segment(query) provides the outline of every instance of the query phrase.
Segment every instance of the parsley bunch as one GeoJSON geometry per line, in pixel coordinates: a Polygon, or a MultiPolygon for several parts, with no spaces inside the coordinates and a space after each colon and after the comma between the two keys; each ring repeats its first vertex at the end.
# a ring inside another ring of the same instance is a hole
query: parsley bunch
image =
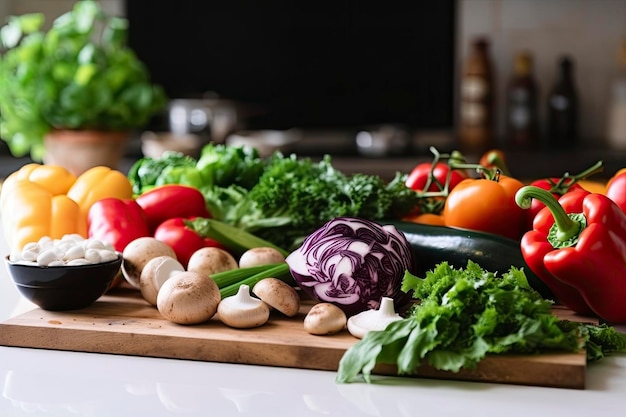
{"type": "Polygon", "coordinates": [[[607,326],[597,326],[560,320],[551,313],[551,303],[530,287],[522,270],[513,267],[501,276],[484,270],[476,263],[469,261],[466,268],[455,269],[445,262],[438,265],[421,279],[406,271],[402,286],[403,291],[412,293],[419,303],[415,304],[404,319],[391,323],[385,330],[371,332],[346,352],[340,362],[337,378],[337,382],[352,382],[361,374],[367,382],[371,382],[371,372],[378,363],[395,364],[399,374],[415,374],[422,363],[428,363],[437,369],[456,372],[463,368],[472,368],[488,354],[515,353],[539,353],[547,351],[576,352],[588,345],[592,347],[589,359],[597,359],[610,351],[626,351],[626,336],[607,326]]]}

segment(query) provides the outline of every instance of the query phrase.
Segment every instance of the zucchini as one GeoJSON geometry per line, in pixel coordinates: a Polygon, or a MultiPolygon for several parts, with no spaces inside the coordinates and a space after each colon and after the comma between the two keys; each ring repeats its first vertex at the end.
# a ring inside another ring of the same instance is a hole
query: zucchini
{"type": "Polygon", "coordinates": [[[468,260],[472,260],[488,271],[501,274],[507,272],[512,266],[523,270],[531,287],[541,294],[544,299],[556,300],[552,292],[541,279],[530,270],[522,255],[519,241],[512,240],[501,236],[477,231],[441,226],[428,225],[394,220],[388,220],[381,223],[393,225],[399,230],[403,232],[413,249],[416,258],[417,270],[411,272],[418,276],[424,277],[427,271],[432,270],[437,264],[446,261],[455,268],[465,268],[468,260]]]}

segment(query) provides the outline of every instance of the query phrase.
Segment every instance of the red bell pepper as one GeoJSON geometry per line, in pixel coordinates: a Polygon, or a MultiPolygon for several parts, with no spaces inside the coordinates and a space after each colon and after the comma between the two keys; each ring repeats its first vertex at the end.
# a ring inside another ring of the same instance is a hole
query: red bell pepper
{"type": "MultiPolygon", "coordinates": [[[[585,189],[576,182],[583,179],[602,170],[602,161],[600,161],[586,170],[576,175],[571,175],[567,172],[560,178],[551,177],[538,179],[530,183],[529,185],[538,187],[548,191],[557,199],[568,192],[585,189]]],[[[525,218],[526,230],[532,230],[535,216],[546,206],[540,199],[533,199],[530,207],[526,212],[525,218]]]]}
{"type": "Polygon", "coordinates": [[[616,323],[626,323],[626,249],[626,214],[611,200],[605,195],[583,191],[569,192],[557,200],[550,192],[532,186],[526,186],[519,190],[515,199],[521,207],[528,207],[532,198],[540,199],[546,206],[537,216],[533,230],[526,232],[521,241],[522,253],[528,265],[550,288],[561,303],[576,312],[584,314],[592,312],[604,320],[616,323]]]}
{"type": "Polygon", "coordinates": [[[111,197],[99,200],[92,204],[88,212],[88,236],[102,241],[111,244],[117,251],[122,252],[128,243],[140,237],[150,236],[150,231],[145,213],[136,201],[129,199],[120,199],[111,197]]]}
{"type": "Polygon", "coordinates": [[[185,218],[180,217],[176,217],[167,220],[160,224],[156,229],[154,233],[154,238],[167,244],[173,248],[179,262],[186,268],[190,258],[195,251],[204,247],[217,247],[226,250],[225,246],[213,239],[203,237],[191,228],[187,227],[185,218]]]}
{"type": "Polygon", "coordinates": [[[203,195],[197,188],[189,186],[174,184],[169,184],[155,187],[140,195],[136,199],[137,203],[142,207],[148,219],[148,224],[153,232],[160,224],[169,219],[179,217],[185,218],[194,217],[203,217],[207,218],[211,217],[206,205],[206,202],[203,195]]]}
{"type": "Polygon", "coordinates": [[[608,181],[606,187],[605,194],[619,206],[622,210],[622,211],[626,212],[626,168],[622,168],[615,173],[608,181]]]}

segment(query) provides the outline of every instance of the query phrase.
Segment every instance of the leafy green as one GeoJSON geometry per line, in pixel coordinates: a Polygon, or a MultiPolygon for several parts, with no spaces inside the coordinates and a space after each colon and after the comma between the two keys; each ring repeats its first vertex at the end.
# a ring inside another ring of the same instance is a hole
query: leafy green
{"type": "Polygon", "coordinates": [[[76,2],[72,10],[58,17],[47,32],[41,31],[45,22],[42,14],[38,13],[10,17],[7,24],[0,29],[0,44],[5,50],[0,59],[0,135],[15,156],[30,154],[35,159],[40,159],[43,153],[43,138],[52,128],[115,130],[126,130],[142,126],[167,103],[162,87],[151,83],[147,69],[126,44],[127,21],[123,18],[107,16],[96,1],[85,0],[76,2]]]}
{"type": "Polygon", "coordinates": [[[225,187],[236,185],[248,189],[252,188],[257,182],[259,177],[264,171],[266,163],[260,156],[256,148],[244,146],[229,146],[222,144],[217,144],[209,143],[203,147],[201,154],[197,162],[197,167],[202,173],[206,181],[204,185],[208,187],[214,186],[225,187]]]}
{"type": "Polygon", "coordinates": [[[398,194],[396,186],[390,187],[379,176],[361,174],[347,175],[337,169],[332,165],[330,156],[326,155],[321,161],[315,162],[308,158],[298,158],[294,155],[285,156],[276,152],[269,160],[266,168],[256,184],[225,219],[238,227],[252,232],[282,247],[289,248],[296,248],[306,236],[334,217],[361,217],[376,221],[390,216],[397,207],[410,207],[409,203],[400,202],[414,199],[415,193],[398,194]]]}
{"type": "Polygon", "coordinates": [[[179,152],[169,151],[165,151],[160,158],[145,157],[138,160],[131,166],[128,175],[134,194],[139,195],[157,185],[172,184],[188,185],[198,187],[203,186],[204,180],[199,172],[196,168],[196,159],[179,152]]]}
{"type": "Polygon", "coordinates": [[[278,246],[291,250],[299,246],[305,237],[328,221],[341,216],[366,218],[374,221],[408,214],[417,203],[418,195],[404,184],[404,178],[399,173],[388,185],[380,176],[360,174],[347,175],[334,167],[328,154],[317,163],[309,158],[298,158],[295,154],[287,155],[277,152],[265,159],[260,158],[256,148],[209,143],[204,146],[198,160],[167,152],[159,158],[144,158],[136,162],[128,173],[134,192],[138,194],[156,185],[175,183],[194,186],[203,192],[209,211],[213,218],[254,234],[278,246]]]}
{"type": "MultiPolygon", "coordinates": [[[[135,162],[129,171],[129,177],[135,194],[139,194],[155,186],[167,184],[175,184],[186,185],[206,190],[207,194],[211,194],[214,187],[242,187],[247,190],[256,184],[265,167],[265,161],[260,158],[257,149],[246,147],[238,147],[209,143],[202,148],[200,158],[196,159],[178,152],[166,151],[159,158],[145,157],[135,162]]],[[[219,189],[216,193],[220,193],[219,189]]]]}
{"type": "Polygon", "coordinates": [[[340,362],[337,378],[337,382],[351,382],[362,376],[366,382],[371,382],[371,372],[378,363],[397,365],[398,374],[416,374],[421,364],[428,363],[437,369],[457,372],[462,368],[473,368],[488,354],[517,353],[538,353],[548,351],[576,352],[587,346],[590,361],[611,352],[626,352],[626,336],[609,327],[561,321],[551,313],[551,303],[530,287],[522,270],[513,267],[501,276],[484,270],[476,263],[469,261],[465,269],[454,269],[446,262],[440,263],[422,279],[406,272],[402,286],[403,291],[410,292],[419,302],[412,307],[406,317],[389,325],[385,330],[370,332],[346,352],[340,362]]]}

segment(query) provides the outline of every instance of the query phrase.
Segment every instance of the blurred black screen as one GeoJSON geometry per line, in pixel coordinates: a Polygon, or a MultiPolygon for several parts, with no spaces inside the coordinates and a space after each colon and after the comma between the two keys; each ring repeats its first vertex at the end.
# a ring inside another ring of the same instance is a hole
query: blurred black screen
{"type": "Polygon", "coordinates": [[[256,128],[325,127],[349,127],[380,123],[398,123],[417,128],[449,128],[453,122],[453,80],[454,76],[455,0],[419,1],[320,1],[204,0],[150,1],[126,0],[126,15],[129,20],[129,44],[148,67],[154,80],[164,86],[170,98],[197,97],[207,92],[252,105],[262,111],[247,123],[256,128]]]}

